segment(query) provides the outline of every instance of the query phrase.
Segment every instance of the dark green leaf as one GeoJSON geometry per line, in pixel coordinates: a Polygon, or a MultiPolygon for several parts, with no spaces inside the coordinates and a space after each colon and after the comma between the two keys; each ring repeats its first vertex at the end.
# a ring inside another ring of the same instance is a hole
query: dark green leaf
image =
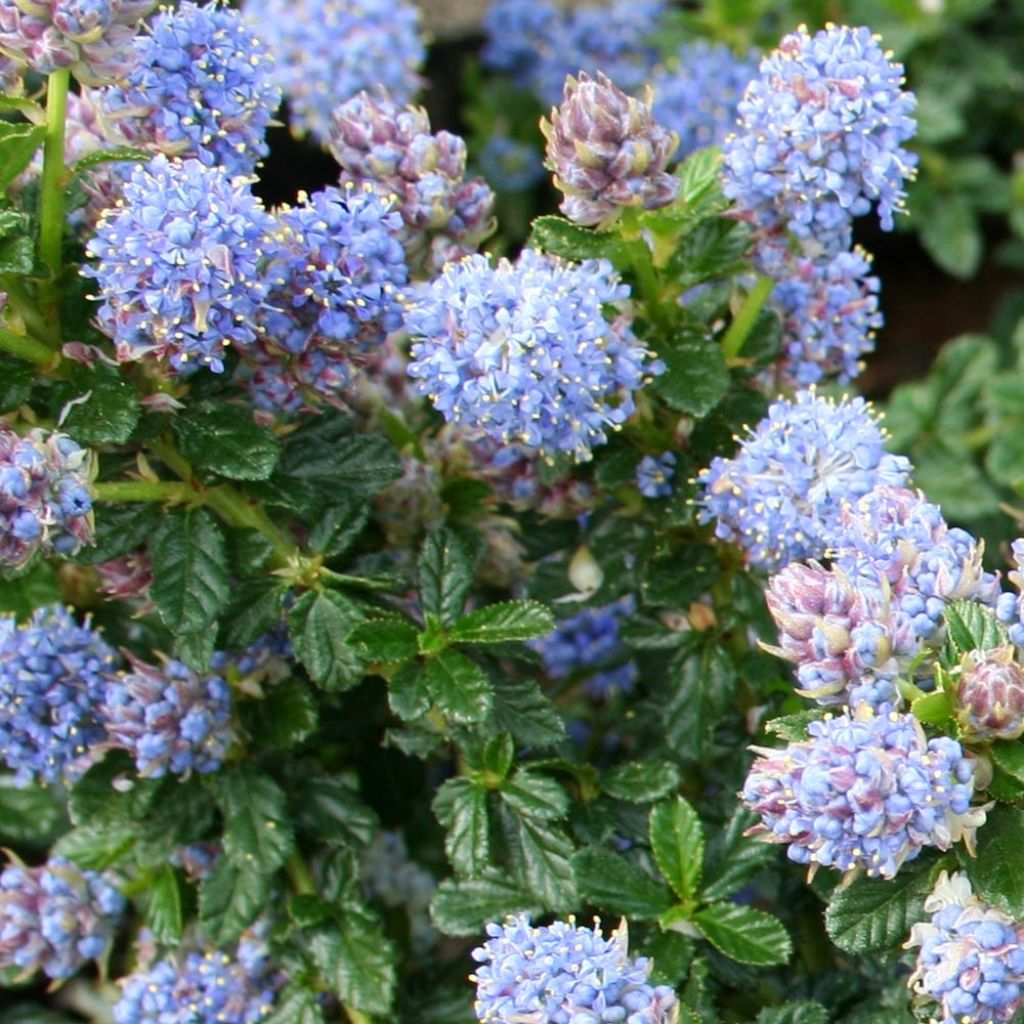
{"type": "Polygon", "coordinates": [[[260,576],[242,582],[233,588],[228,606],[224,614],[225,623],[223,637],[225,646],[234,649],[244,649],[280,623],[285,594],[278,579],[272,576],[260,576]]]}
{"type": "Polygon", "coordinates": [[[271,431],[254,423],[249,409],[219,403],[203,402],[172,418],[172,426],[183,455],[196,467],[235,480],[264,480],[270,477],[276,466],[280,452],[279,443],[271,431]]]}
{"type": "Polygon", "coordinates": [[[249,765],[226,767],[211,777],[213,792],[224,817],[225,827],[223,843],[226,857],[239,868],[253,868],[268,875],[283,864],[294,843],[286,796],[274,780],[249,765]]]}
{"type": "Polygon", "coordinates": [[[699,760],[705,752],[718,721],[730,708],[736,684],[735,670],[726,653],[716,646],[708,645],[695,655],[685,651],[675,658],[670,667],[671,688],[663,713],[663,728],[666,741],[680,756],[690,760],[699,760]]]}
{"type": "Polygon", "coordinates": [[[663,606],[673,609],[685,608],[704,594],[720,572],[720,566],[713,552],[709,548],[692,545],[677,553],[642,562],[640,583],[643,600],[648,605],[663,606]]]}
{"type": "Polygon", "coordinates": [[[470,659],[454,650],[444,650],[425,664],[423,674],[425,684],[437,709],[454,723],[464,724],[482,721],[490,713],[492,705],[492,688],[486,672],[470,659]]]}
{"type": "Polygon", "coordinates": [[[895,948],[905,940],[913,924],[924,919],[923,904],[931,890],[935,874],[934,863],[917,861],[903,866],[893,880],[882,880],[865,877],[856,878],[848,887],[835,889],[825,914],[825,925],[831,939],[842,950],[852,953],[879,953],[895,948]]]}
{"type": "Polygon", "coordinates": [[[387,1015],[391,1012],[396,987],[395,952],[390,942],[370,915],[352,908],[346,912],[339,926],[326,926],[313,932],[308,939],[309,952],[329,988],[345,1003],[365,1013],[387,1015]]]}
{"type": "Polygon", "coordinates": [[[706,902],[725,900],[743,886],[748,879],[774,860],[779,848],[756,837],[751,837],[743,834],[759,820],[754,814],[740,805],[734,811],[724,829],[710,838],[705,859],[705,883],[701,894],[706,902]]]}
{"type": "Polygon", "coordinates": [[[311,550],[332,558],[342,555],[349,549],[362,532],[369,518],[372,507],[365,499],[353,498],[344,501],[340,504],[331,504],[313,524],[309,534],[308,545],[311,550]]]}
{"type": "Polygon", "coordinates": [[[359,648],[361,658],[368,662],[402,662],[416,657],[418,652],[417,636],[418,631],[414,624],[405,618],[372,619],[361,623],[352,630],[348,642],[359,648]]]}
{"type": "Polygon", "coordinates": [[[448,631],[449,641],[460,643],[497,643],[513,641],[523,641],[546,635],[554,628],[555,620],[549,609],[537,601],[521,600],[489,605],[475,610],[457,620],[448,631]]]}
{"type": "Polygon", "coordinates": [[[227,603],[230,594],[227,560],[223,530],[206,509],[174,509],[166,512],[159,531],[150,546],[153,578],[150,594],[164,622],[173,633],[191,634],[210,627],[227,603]]]}
{"type": "Polygon", "coordinates": [[[452,529],[442,528],[431,533],[425,540],[418,564],[419,583],[421,604],[425,613],[436,617],[444,627],[451,627],[461,615],[473,578],[473,562],[461,538],[452,529]]]}
{"type": "Polygon", "coordinates": [[[368,435],[354,435],[341,429],[333,430],[330,421],[295,432],[285,446],[274,480],[288,488],[296,487],[307,490],[314,503],[322,507],[344,501],[370,498],[402,475],[403,470],[400,458],[392,445],[383,437],[368,435]]]}
{"type": "Polygon", "coordinates": [[[792,953],[791,941],[782,923],[775,917],[752,907],[730,903],[715,903],[699,910],[690,919],[709,942],[724,955],[737,962],[762,966],[787,963],[792,953]]]}
{"type": "Polygon", "coordinates": [[[20,623],[29,620],[37,608],[58,603],[61,599],[60,586],[53,565],[45,562],[39,562],[27,572],[11,580],[0,579],[0,612],[13,614],[20,623]]]}
{"type": "Polygon", "coordinates": [[[545,820],[559,820],[567,814],[569,802],[568,796],[562,785],[547,776],[524,769],[516,772],[505,782],[500,791],[502,799],[519,815],[545,820]]]}
{"type": "Polygon", "coordinates": [[[695,809],[681,795],[676,798],[654,806],[650,812],[649,827],[651,846],[658,868],[681,900],[688,901],[696,894],[701,880],[704,852],[704,838],[700,819],[695,809]]]}
{"type": "Polygon", "coordinates": [[[947,605],[944,611],[948,639],[958,653],[964,653],[971,650],[985,650],[1008,643],[1006,629],[999,623],[992,611],[973,601],[954,601],[947,605]]]}
{"type": "Polygon", "coordinates": [[[216,632],[210,628],[196,633],[178,635],[175,639],[171,652],[173,657],[183,662],[195,671],[201,674],[208,673],[216,645],[216,632]]]}
{"type": "Polygon", "coordinates": [[[126,824],[117,828],[84,825],[67,833],[52,847],[52,854],[66,857],[82,868],[100,871],[106,870],[119,864],[129,855],[135,843],[135,836],[130,825],[126,824]]]}
{"type": "Polygon", "coordinates": [[[431,699],[425,676],[424,665],[417,660],[404,666],[390,679],[388,686],[388,698],[390,707],[395,714],[408,721],[413,721],[426,714],[430,707],[431,699]]]}
{"type": "Polygon", "coordinates": [[[162,511],[150,503],[132,503],[118,504],[102,502],[97,505],[95,513],[96,527],[96,543],[94,547],[84,548],[74,557],[76,561],[86,564],[93,564],[121,557],[144,546],[156,532],[162,517],[162,511]]]}
{"type": "Polygon", "coordinates": [[[271,1013],[263,1020],[263,1024],[325,1024],[323,1013],[315,992],[293,985],[286,988],[278,995],[271,1013]]]}
{"type": "Polygon", "coordinates": [[[288,615],[289,635],[296,655],[314,681],[328,691],[346,690],[358,684],[362,677],[362,665],[355,648],[347,643],[347,639],[354,626],[363,619],[363,615],[353,601],[337,591],[309,591],[296,601],[288,615]]]}
{"type": "Polygon", "coordinates": [[[265,911],[270,889],[270,877],[251,867],[241,868],[225,857],[199,885],[199,920],[207,937],[214,946],[221,948],[235,943],[242,931],[251,925],[258,915],[265,911]]]}
{"type": "Polygon", "coordinates": [[[129,440],[140,418],[141,408],[135,388],[124,378],[118,369],[101,362],[90,368],[75,363],[68,381],[59,383],[53,390],[53,405],[67,410],[61,428],[83,445],[107,444],[123,444],[129,440]]]}
{"type": "Polygon", "coordinates": [[[544,909],[535,896],[524,891],[501,872],[493,869],[483,877],[458,881],[448,879],[442,882],[435,893],[431,903],[431,917],[438,930],[453,936],[475,935],[482,931],[486,923],[517,912],[524,912],[535,915],[544,909]]]}
{"type": "Polygon", "coordinates": [[[573,909],[578,899],[576,888],[574,867],[571,860],[575,847],[565,832],[547,822],[522,816],[518,821],[518,837],[521,857],[519,866],[527,886],[549,909],[562,912],[573,909]]]}
{"type": "Polygon", "coordinates": [[[807,727],[810,723],[821,719],[824,712],[819,708],[813,708],[778,717],[767,721],[764,726],[766,732],[773,736],[776,736],[788,742],[798,742],[806,740],[808,736],[807,727]]]}
{"type": "Polygon", "coordinates": [[[243,702],[239,710],[244,725],[258,750],[290,749],[303,742],[315,732],[318,722],[318,709],[316,701],[305,683],[296,679],[286,679],[267,688],[264,699],[243,702]]]}
{"type": "Polygon", "coordinates": [[[565,722],[550,700],[535,681],[514,681],[499,679],[493,683],[494,708],[492,721],[496,729],[509,731],[519,743],[539,749],[554,747],[565,737],[565,722]]]}
{"type": "Polygon", "coordinates": [[[296,806],[299,823],[303,829],[315,835],[323,842],[362,846],[368,846],[380,824],[376,815],[363,801],[356,791],[341,778],[321,776],[313,779],[301,789],[302,798],[296,806]]]}
{"type": "Polygon", "coordinates": [[[12,411],[28,400],[36,377],[35,366],[0,354],[0,414],[12,411]]]}
{"type": "Polygon", "coordinates": [[[656,933],[648,937],[639,950],[635,949],[631,940],[630,947],[631,954],[639,952],[653,960],[650,980],[652,984],[667,984],[676,989],[685,979],[696,948],[694,939],[674,931],[656,933]]]}
{"type": "Polygon", "coordinates": [[[977,834],[977,857],[964,857],[964,865],[976,894],[983,901],[1007,913],[1016,920],[1024,920],[1024,862],[1020,855],[1024,842],[1024,811],[1006,806],[999,806],[988,812],[986,824],[977,834]]]}
{"type": "Polygon", "coordinates": [[[150,876],[148,891],[149,895],[145,916],[145,923],[158,943],[176,945],[181,937],[184,920],[181,891],[176,871],[169,864],[164,864],[150,876]]]}
{"type": "Polygon", "coordinates": [[[717,405],[728,389],[729,377],[721,347],[711,342],[690,341],[677,343],[673,347],[660,350],[658,354],[666,366],[666,371],[655,378],[654,388],[674,410],[698,416],[704,416],[717,405]]]}
{"type": "Polygon", "coordinates": [[[510,734],[503,732],[489,740],[485,748],[483,758],[483,768],[494,780],[503,781],[507,776],[514,757],[514,743],[510,734]]]}
{"type": "Polygon", "coordinates": [[[79,1024],[81,1018],[64,1015],[34,1003],[28,1003],[20,1000],[17,1005],[0,1014],[0,1024],[79,1024]]]}
{"type": "Polygon", "coordinates": [[[928,253],[940,268],[955,277],[967,279],[977,271],[983,252],[983,237],[976,217],[967,200],[958,195],[948,194],[940,197],[928,206],[927,213],[917,219],[921,241],[928,253]]]}
{"type": "Polygon", "coordinates": [[[651,877],[630,861],[601,847],[590,847],[576,853],[572,859],[580,896],[609,913],[623,915],[632,920],[655,920],[675,903],[673,894],[667,886],[651,877]]]}
{"type": "Polygon", "coordinates": [[[829,1016],[827,1009],[818,1002],[805,1001],[789,1003],[777,1007],[765,1008],[759,1014],[756,1020],[756,1024],[828,1024],[829,1016]]]}
{"type": "Polygon", "coordinates": [[[433,810],[441,824],[446,830],[445,849],[452,867],[458,876],[479,876],[488,865],[490,857],[489,826],[486,791],[465,778],[448,779],[439,789],[432,804],[433,810]]]}
{"type": "Polygon", "coordinates": [[[1024,784],[1024,744],[1017,742],[996,742],[991,749],[992,757],[998,767],[1004,772],[1009,775],[1019,783],[1024,784]]]}
{"type": "Polygon", "coordinates": [[[20,789],[5,783],[0,785],[0,836],[5,844],[21,843],[48,846],[60,831],[66,820],[63,809],[51,789],[40,787],[20,789]]]}
{"type": "Polygon", "coordinates": [[[0,121],[0,192],[4,192],[21,172],[29,165],[35,153],[43,144],[46,133],[45,126],[0,121]]]}
{"type": "Polygon", "coordinates": [[[985,467],[990,475],[995,481],[1016,489],[1024,482],[1024,432],[1019,429],[1001,430],[994,435],[985,459],[985,467]]]}
{"type": "Polygon", "coordinates": [[[678,787],[680,780],[679,770],[672,762],[652,760],[643,762],[631,762],[617,766],[609,771],[602,779],[602,786],[606,793],[617,799],[638,803],[648,803],[666,796],[678,787]]]}
{"type": "Polygon", "coordinates": [[[617,234],[583,227],[557,216],[540,216],[533,221],[528,245],[563,258],[575,261],[596,258],[614,258],[623,248],[623,243],[617,234]]]}

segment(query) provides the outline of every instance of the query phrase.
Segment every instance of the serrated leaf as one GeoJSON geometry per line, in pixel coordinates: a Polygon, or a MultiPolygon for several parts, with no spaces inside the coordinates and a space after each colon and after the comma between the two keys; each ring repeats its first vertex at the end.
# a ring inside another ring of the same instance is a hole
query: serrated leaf
{"type": "Polygon", "coordinates": [[[707,845],[704,870],[705,882],[702,892],[703,899],[707,902],[723,901],[740,889],[748,879],[774,860],[778,853],[778,848],[758,838],[745,835],[746,830],[758,822],[757,816],[740,805],[735,810],[723,830],[713,835],[707,845]]]}
{"type": "Polygon", "coordinates": [[[193,634],[181,634],[176,636],[171,652],[174,658],[183,662],[190,668],[200,674],[208,674],[216,644],[216,632],[210,628],[193,634]]]}
{"type": "Polygon", "coordinates": [[[704,838],[699,816],[694,808],[681,796],[652,807],[649,820],[649,831],[652,850],[659,870],[682,901],[690,900],[696,893],[699,887],[703,868],[704,838]]]}
{"type": "Polygon", "coordinates": [[[53,847],[51,853],[68,858],[82,868],[103,871],[115,866],[124,861],[131,851],[135,843],[135,835],[128,824],[115,829],[103,826],[85,826],[74,829],[62,836],[53,847]]]}
{"type": "Polygon", "coordinates": [[[818,1002],[804,1001],[788,1003],[781,1006],[762,1009],[756,1020],[756,1024],[828,1024],[829,1014],[826,1008],[818,1002]]]}
{"type": "Polygon", "coordinates": [[[525,912],[535,916],[544,909],[535,896],[526,892],[515,883],[493,868],[483,877],[458,881],[447,879],[441,882],[432,899],[430,909],[432,921],[440,931],[453,936],[477,935],[487,922],[500,919],[509,914],[525,912]]]}
{"type": "Polygon", "coordinates": [[[479,876],[488,865],[490,856],[489,823],[486,791],[465,778],[455,778],[447,781],[439,788],[432,805],[435,815],[446,830],[445,849],[449,860],[457,876],[479,876]]]}
{"type": "Polygon", "coordinates": [[[849,886],[835,890],[830,899],[825,916],[826,929],[833,942],[842,950],[852,953],[878,953],[895,948],[905,940],[913,924],[924,919],[924,901],[931,891],[936,868],[933,863],[919,861],[904,865],[892,880],[882,880],[863,877],[855,879],[849,886]]]}
{"type": "Polygon", "coordinates": [[[90,368],[76,364],[71,371],[69,381],[59,383],[53,390],[53,405],[66,411],[61,428],[83,445],[109,444],[123,444],[129,440],[141,416],[141,407],[136,390],[122,375],[118,369],[101,362],[90,368]]]}
{"type": "Polygon", "coordinates": [[[313,680],[328,691],[342,691],[357,685],[362,679],[362,665],[355,648],[346,643],[350,632],[364,617],[352,600],[335,591],[309,591],[297,600],[288,615],[289,635],[296,655],[313,680]]]}
{"type": "Polygon", "coordinates": [[[945,691],[940,689],[913,700],[911,707],[911,712],[918,721],[939,726],[949,721],[952,716],[953,708],[949,695],[945,691]]]}
{"type": "Polygon", "coordinates": [[[713,343],[692,341],[679,343],[658,352],[667,369],[655,378],[653,386],[655,391],[664,398],[667,404],[678,411],[700,417],[705,415],[715,407],[728,390],[729,374],[721,347],[713,343]]]}
{"type": "Polygon", "coordinates": [[[338,504],[331,504],[311,526],[308,541],[310,550],[332,558],[344,555],[362,532],[368,522],[372,507],[370,503],[363,499],[350,499],[338,504]]]}
{"type": "Polygon", "coordinates": [[[286,488],[297,486],[306,491],[321,508],[341,500],[369,499],[403,474],[402,462],[393,446],[384,437],[368,435],[354,435],[343,421],[325,418],[323,423],[303,428],[290,437],[282,452],[279,468],[273,479],[286,488]]]}
{"type": "Polygon", "coordinates": [[[196,467],[235,480],[264,480],[269,478],[276,467],[280,453],[280,443],[271,431],[254,423],[250,410],[220,403],[204,402],[189,408],[171,419],[171,424],[183,455],[196,467]]]}
{"type": "Polygon", "coordinates": [[[175,945],[180,941],[184,922],[182,896],[176,871],[169,864],[165,864],[149,877],[148,896],[145,915],[145,922],[157,943],[175,945]]]}
{"type": "Polygon", "coordinates": [[[263,1024],[325,1024],[323,1013],[316,994],[306,989],[294,985],[286,988],[277,998],[270,1014],[263,1019],[263,1024]]]}
{"type": "Polygon", "coordinates": [[[520,860],[519,866],[527,886],[550,910],[565,911],[573,908],[577,901],[575,873],[571,859],[575,849],[574,844],[561,828],[552,827],[550,823],[527,817],[521,817],[517,820],[520,860]]]}
{"type": "Polygon", "coordinates": [[[414,721],[427,713],[430,707],[430,692],[427,685],[423,663],[416,661],[403,666],[388,682],[388,700],[393,713],[408,721],[414,721]]]}
{"type": "Polygon", "coordinates": [[[368,662],[402,662],[416,657],[418,652],[417,638],[419,631],[413,623],[403,618],[385,618],[383,619],[371,619],[361,623],[354,628],[349,637],[349,643],[356,645],[360,650],[362,658],[368,662]]]}
{"type": "Polygon", "coordinates": [[[788,742],[797,742],[805,740],[808,736],[807,727],[811,722],[818,721],[823,717],[824,711],[820,708],[813,708],[786,715],[777,717],[766,722],[764,726],[766,732],[771,735],[776,736],[788,742]]]}
{"type": "Polygon", "coordinates": [[[297,814],[300,827],[316,836],[322,842],[361,846],[369,845],[380,823],[374,811],[365,804],[357,792],[341,778],[321,776],[311,780],[300,789],[301,799],[297,805],[297,814]]]}
{"type": "Polygon", "coordinates": [[[527,640],[546,635],[555,627],[554,617],[548,608],[539,602],[524,600],[493,604],[475,610],[457,620],[447,632],[450,642],[484,644],[527,640]]]}
{"type": "Polygon", "coordinates": [[[648,803],[666,796],[678,787],[680,780],[679,770],[673,762],[652,760],[644,762],[632,762],[620,765],[608,771],[602,780],[602,787],[607,794],[617,799],[637,803],[648,803]]]}
{"type": "Polygon", "coordinates": [[[451,627],[461,615],[473,578],[473,562],[461,538],[453,531],[447,528],[441,528],[431,533],[425,540],[418,563],[420,598],[424,612],[437,618],[444,627],[451,627]]]}
{"type": "Polygon", "coordinates": [[[365,1013],[387,1015],[391,1012],[396,987],[395,954],[393,946],[369,914],[349,908],[339,925],[317,929],[308,938],[308,949],[328,988],[345,1003],[365,1013]]]}
{"type": "Polygon", "coordinates": [[[601,847],[590,847],[576,853],[572,859],[577,884],[581,897],[608,912],[625,916],[631,920],[655,920],[675,903],[671,890],[661,882],[652,878],[640,868],[624,858],[601,847]]]}
{"type": "Polygon", "coordinates": [[[493,694],[494,700],[492,722],[495,729],[510,732],[520,744],[540,749],[554,747],[564,739],[566,733],[564,720],[550,700],[535,681],[515,681],[498,679],[493,682],[493,694]]]}
{"type": "Polygon", "coordinates": [[[263,699],[244,702],[239,711],[246,729],[258,750],[291,749],[304,741],[315,732],[318,722],[318,705],[305,683],[295,679],[286,679],[269,687],[263,699]]]}
{"type": "Polygon", "coordinates": [[[207,877],[200,882],[198,908],[199,920],[207,937],[214,946],[223,948],[236,942],[242,931],[251,925],[260,913],[265,911],[270,889],[270,877],[252,868],[240,868],[225,857],[207,877]]]}
{"type": "Polygon", "coordinates": [[[991,751],[993,759],[999,768],[1018,782],[1024,785],[1024,744],[1016,742],[998,742],[993,744],[991,751]]]}
{"type": "Polygon", "coordinates": [[[617,234],[586,228],[557,216],[547,215],[536,218],[532,223],[529,246],[560,257],[574,261],[597,258],[614,259],[624,248],[623,243],[617,234]]]}
{"type": "Polygon", "coordinates": [[[692,915],[691,921],[712,945],[727,957],[741,963],[763,966],[787,963],[792,953],[792,945],[784,926],[777,918],[755,908],[731,903],[715,903],[701,909],[692,915]]]}
{"type": "Polygon", "coordinates": [[[24,844],[48,846],[66,823],[64,810],[51,789],[40,787],[22,789],[11,786],[5,781],[0,786],[0,836],[5,844],[24,844]]]}
{"type": "Polygon", "coordinates": [[[972,650],[985,650],[1006,644],[1008,640],[1006,630],[991,611],[976,602],[958,600],[947,605],[943,613],[947,627],[947,637],[958,653],[965,653],[972,650]]]}
{"type": "Polygon", "coordinates": [[[209,628],[226,605],[230,594],[228,565],[223,530],[206,509],[173,509],[166,513],[159,531],[150,546],[153,579],[150,594],[166,626],[174,633],[191,634],[209,628]]]}
{"type": "Polygon", "coordinates": [[[715,646],[708,645],[696,653],[685,651],[674,659],[669,670],[671,687],[662,714],[662,727],[666,741],[679,756],[688,760],[698,760],[704,755],[718,721],[732,707],[732,698],[736,684],[736,671],[727,654],[715,646]]]}
{"type": "Polygon", "coordinates": [[[43,144],[45,138],[46,130],[44,126],[0,121],[0,192],[4,192],[17,177],[30,163],[35,153],[43,144]]]}
{"type": "Polygon", "coordinates": [[[152,157],[152,153],[140,148],[128,146],[113,146],[101,149],[88,154],[71,164],[69,170],[74,176],[78,176],[98,166],[113,162],[131,162],[144,163],[149,161],[152,157]]]}
{"type": "Polygon", "coordinates": [[[96,507],[95,517],[96,521],[95,546],[81,549],[75,556],[75,561],[85,564],[93,564],[121,557],[144,546],[156,533],[162,518],[160,510],[150,503],[132,503],[120,504],[101,502],[96,507]]]}
{"type": "Polygon", "coordinates": [[[483,759],[483,768],[493,779],[504,780],[507,776],[514,757],[514,743],[511,736],[507,733],[503,732],[489,740],[484,750],[483,759]]]}
{"type": "Polygon", "coordinates": [[[224,645],[229,648],[244,649],[280,623],[286,590],[282,589],[279,579],[262,576],[243,581],[232,589],[231,597],[224,615],[224,628],[223,635],[224,645]]]}
{"type": "Polygon", "coordinates": [[[696,205],[709,194],[719,190],[722,161],[722,153],[718,147],[708,146],[697,150],[686,158],[675,171],[675,176],[680,180],[680,186],[678,199],[683,205],[691,207],[696,205]]]}
{"type": "Polygon", "coordinates": [[[1024,810],[1005,806],[998,806],[988,812],[986,824],[977,834],[977,854],[975,858],[964,857],[964,865],[975,893],[985,902],[1007,913],[1016,920],[1024,920],[1024,862],[1019,855],[1024,846],[1024,810]]]}
{"type": "Polygon", "coordinates": [[[501,798],[518,814],[543,820],[558,820],[564,817],[568,811],[569,799],[564,787],[555,780],[539,773],[526,770],[518,770],[508,779],[500,789],[501,798]]]}
{"type": "Polygon", "coordinates": [[[210,779],[213,792],[224,817],[225,826],[223,842],[226,857],[239,868],[252,868],[268,875],[281,866],[294,845],[294,841],[286,796],[274,780],[249,765],[224,768],[210,779]]]}
{"type": "Polygon", "coordinates": [[[437,709],[455,724],[466,724],[483,721],[490,712],[492,705],[492,691],[490,681],[485,671],[467,657],[454,650],[444,650],[425,664],[423,671],[423,680],[437,709]]]}

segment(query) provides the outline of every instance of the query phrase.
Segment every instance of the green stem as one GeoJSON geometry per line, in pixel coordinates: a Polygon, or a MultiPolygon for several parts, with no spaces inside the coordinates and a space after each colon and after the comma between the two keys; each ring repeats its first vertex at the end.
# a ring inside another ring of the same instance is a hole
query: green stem
{"type": "Polygon", "coordinates": [[[54,279],[59,278],[62,268],[62,249],[64,226],[64,161],[65,129],[70,73],[66,67],[50,73],[47,81],[46,130],[40,197],[40,257],[50,270],[54,279]]]}
{"type": "Polygon", "coordinates": [[[733,320],[722,341],[723,352],[727,360],[733,360],[739,355],[752,329],[774,286],[774,280],[763,276],[758,279],[737,316],[733,320]]]}
{"type": "Polygon", "coordinates": [[[93,489],[96,499],[100,501],[119,502],[162,502],[166,501],[183,502],[196,498],[196,493],[185,483],[169,481],[126,481],[122,482],[106,482],[94,484],[93,489]]]}
{"type": "Polygon", "coordinates": [[[20,359],[41,367],[50,367],[60,362],[60,356],[47,346],[31,337],[17,333],[5,328],[0,328],[0,349],[20,359]]]}

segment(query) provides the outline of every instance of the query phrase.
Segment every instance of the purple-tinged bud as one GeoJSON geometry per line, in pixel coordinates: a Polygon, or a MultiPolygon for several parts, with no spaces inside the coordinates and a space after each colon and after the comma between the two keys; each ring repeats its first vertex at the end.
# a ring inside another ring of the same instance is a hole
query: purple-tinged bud
{"type": "Polygon", "coordinates": [[[608,224],[626,207],[659,208],[674,202],[680,182],[664,170],[678,145],[678,136],[655,122],[651,113],[653,97],[649,87],[641,100],[628,96],[600,71],[594,80],[582,71],[577,79],[571,76],[566,80],[562,105],[551,110],[550,120],[543,119],[540,127],[547,140],[546,166],[555,173],[554,184],[565,196],[560,208],[570,220],[583,225],[608,224]]]}
{"type": "Polygon", "coordinates": [[[961,673],[957,688],[957,719],[967,741],[993,739],[1016,740],[1024,733],[1024,669],[1014,661],[1015,649],[1011,644],[988,650],[967,652],[961,664],[961,673]]]}
{"type": "Polygon", "coordinates": [[[149,600],[149,589],[153,580],[152,569],[149,557],[145,551],[141,549],[119,558],[96,564],[94,568],[99,576],[101,592],[110,600],[125,601],[136,599],[143,599],[145,603],[139,614],[152,610],[154,606],[149,600]]]}

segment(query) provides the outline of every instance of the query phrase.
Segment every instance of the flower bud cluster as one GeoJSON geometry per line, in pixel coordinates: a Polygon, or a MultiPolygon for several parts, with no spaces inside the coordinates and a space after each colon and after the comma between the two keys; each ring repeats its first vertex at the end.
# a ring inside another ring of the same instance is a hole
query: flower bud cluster
{"type": "Polygon", "coordinates": [[[0,53],[42,75],[47,75],[61,68],[69,68],[82,83],[93,85],[113,79],[130,65],[132,44],[141,20],[155,5],[155,0],[0,0],[0,53]]]}
{"type": "Polygon", "coordinates": [[[22,567],[38,552],[70,556],[93,541],[92,497],[90,487],[94,467],[91,454],[66,435],[37,428],[23,437],[0,424],[0,564],[14,568],[22,567]]]}
{"type": "Polygon", "coordinates": [[[863,870],[870,876],[892,878],[904,862],[915,858],[926,845],[945,850],[962,837],[969,843],[985,818],[983,810],[969,807],[973,791],[973,767],[957,742],[945,736],[928,741],[918,721],[911,714],[900,715],[884,704],[876,711],[862,703],[856,710],[809,724],[809,739],[793,743],[781,750],[760,749],[742,791],[743,802],[763,819],[752,831],[772,842],[787,844],[787,856],[796,863],[834,867],[846,873],[863,870]]]}
{"type": "Polygon", "coordinates": [[[69,978],[88,960],[102,957],[124,909],[124,898],[105,877],[92,871],[83,871],[62,857],[52,857],[44,866],[31,868],[18,864],[9,865],[0,872],[0,969],[17,968],[26,976],[40,969],[47,977],[59,980],[69,978]]]}
{"type": "Polygon", "coordinates": [[[641,100],[629,96],[600,71],[593,80],[584,72],[566,79],[563,102],[551,110],[549,119],[541,120],[541,130],[547,140],[545,165],[554,172],[554,184],[565,196],[559,208],[570,220],[583,225],[607,224],[627,206],[653,210],[670,204],[676,197],[681,182],[665,170],[678,144],[678,137],[655,121],[652,114],[653,95],[648,87],[641,100]]]}
{"type": "Polygon", "coordinates": [[[340,182],[371,186],[384,199],[396,204],[404,223],[403,240],[412,276],[431,276],[447,262],[473,252],[493,230],[493,194],[482,178],[465,178],[467,151],[463,139],[444,130],[432,135],[427,111],[413,106],[403,107],[383,91],[375,97],[364,91],[334,109],[330,132],[329,148],[341,167],[340,182]]]}
{"type": "Polygon", "coordinates": [[[552,1024],[599,1024],[603,1021],[627,1021],[631,1024],[672,1024],[678,1013],[676,994],[667,986],[652,986],[648,979],[652,963],[647,959],[629,957],[625,935],[616,930],[606,938],[597,922],[593,929],[577,927],[573,918],[546,926],[532,926],[525,915],[507,918],[504,924],[487,924],[488,940],[470,954],[479,965],[471,979],[477,984],[475,1011],[480,1024],[509,1024],[520,1021],[548,1021],[552,1024]]]}
{"type": "Polygon", "coordinates": [[[991,649],[974,651],[964,654],[956,690],[957,718],[962,734],[968,742],[973,739],[988,740],[994,739],[1017,740],[1024,732],[1024,668],[1015,660],[1016,648],[1011,644],[991,649]]]}
{"type": "Polygon", "coordinates": [[[100,589],[108,600],[125,601],[140,599],[143,603],[140,614],[150,610],[154,607],[149,598],[149,591],[153,581],[152,565],[149,557],[144,549],[139,550],[106,562],[96,564],[94,568],[100,579],[100,589]]]}

